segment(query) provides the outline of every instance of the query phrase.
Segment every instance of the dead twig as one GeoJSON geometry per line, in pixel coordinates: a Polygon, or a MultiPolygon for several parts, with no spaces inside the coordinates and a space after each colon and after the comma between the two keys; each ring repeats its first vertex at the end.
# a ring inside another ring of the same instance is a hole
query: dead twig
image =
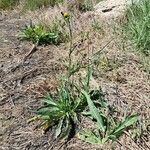
{"type": "Polygon", "coordinates": [[[34,44],[32,47],[32,48],[25,56],[23,60],[23,62],[25,62],[29,56],[33,54],[35,51],[36,53],[37,48],[37,44],[34,44]]]}
{"type": "Polygon", "coordinates": [[[13,72],[18,68],[22,66],[23,66],[24,62],[28,59],[28,57],[37,51],[37,44],[34,44],[31,49],[24,57],[21,62],[20,62],[13,68],[10,70],[13,72]]]}

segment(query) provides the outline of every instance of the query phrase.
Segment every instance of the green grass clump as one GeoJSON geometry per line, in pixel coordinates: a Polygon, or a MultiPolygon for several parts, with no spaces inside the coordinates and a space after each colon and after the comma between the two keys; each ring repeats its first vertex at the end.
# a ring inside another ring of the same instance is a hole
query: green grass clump
{"type": "Polygon", "coordinates": [[[68,37],[67,33],[62,29],[59,21],[54,21],[50,27],[48,29],[47,26],[44,24],[40,24],[34,25],[31,23],[30,25],[26,26],[25,27],[21,32],[20,37],[24,40],[32,41],[34,44],[41,45],[47,45],[49,44],[60,45],[58,44],[62,43],[66,41],[68,37]]]}
{"type": "Polygon", "coordinates": [[[150,4],[149,0],[142,0],[141,2],[137,3],[133,3],[131,7],[128,9],[127,16],[127,23],[125,29],[126,27],[126,33],[131,36],[129,36],[132,41],[136,46],[139,50],[146,54],[149,52],[150,48],[150,4]]]}
{"type": "Polygon", "coordinates": [[[33,10],[43,7],[48,6],[52,6],[52,7],[64,1],[62,0],[26,0],[25,4],[24,9],[29,10],[33,10]]]}
{"type": "Polygon", "coordinates": [[[11,9],[19,3],[19,0],[0,0],[0,9],[5,9],[3,10],[7,9],[11,9]]]}

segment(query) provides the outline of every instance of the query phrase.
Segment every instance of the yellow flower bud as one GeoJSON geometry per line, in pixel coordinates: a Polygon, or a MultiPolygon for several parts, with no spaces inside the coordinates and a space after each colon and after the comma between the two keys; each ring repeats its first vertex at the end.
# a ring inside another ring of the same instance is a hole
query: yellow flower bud
{"type": "Polygon", "coordinates": [[[64,14],[63,12],[63,16],[66,18],[69,18],[70,16],[70,14],[66,12],[64,14]]]}

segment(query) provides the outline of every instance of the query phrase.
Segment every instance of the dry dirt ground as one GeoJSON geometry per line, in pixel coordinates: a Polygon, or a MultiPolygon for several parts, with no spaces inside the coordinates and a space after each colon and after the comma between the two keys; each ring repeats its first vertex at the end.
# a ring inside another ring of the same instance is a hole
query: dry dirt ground
{"type": "MultiPolygon", "coordinates": [[[[66,145],[61,147],[62,142],[53,142],[51,139],[51,130],[45,134],[43,134],[41,129],[35,129],[37,125],[37,122],[27,123],[27,120],[31,118],[34,114],[32,111],[41,105],[40,98],[44,93],[54,91],[57,85],[56,78],[63,73],[64,68],[62,62],[67,55],[67,44],[62,44],[59,46],[54,46],[38,47],[35,53],[34,53],[24,61],[23,60],[26,55],[32,48],[32,43],[18,40],[18,33],[25,24],[29,24],[30,20],[31,19],[35,21],[39,19],[39,14],[45,15],[51,11],[48,9],[36,11],[35,13],[28,13],[25,15],[21,15],[18,9],[10,12],[1,12],[0,15],[0,150],[51,150],[49,149],[56,150],[63,149],[68,150],[109,150],[113,149],[118,150],[148,150],[148,134],[146,132],[145,141],[139,141],[136,143],[126,135],[120,138],[120,142],[110,143],[103,146],[89,144],[81,141],[75,137],[66,145]]],[[[149,75],[143,69],[140,55],[128,49],[125,51],[122,45],[122,41],[116,39],[116,36],[112,35],[106,25],[104,28],[103,32],[99,33],[95,32],[91,29],[93,32],[90,36],[90,47],[96,51],[101,49],[110,41],[111,41],[103,50],[102,55],[108,59],[111,65],[97,68],[97,72],[93,75],[96,82],[102,89],[105,94],[106,92],[106,99],[112,104],[116,106],[121,113],[125,111],[138,113],[144,116],[149,116],[150,90],[150,86],[149,75]]],[[[77,16],[78,22],[76,20],[77,30],[85,32],[88,21],[91,21],[93,17],[93,13],[81,14],[77,16]],[[78,27],[79,23],[84,25],[82,27],[78,27]]],[[[86,40],[84,45],[84,43],[79,44],[79,49],[87,49],[86,40]]],[[[74,41],[80,42],[80,38],[76,35],[76,40],[74,41]]],[[[61,10],[57,9],[59,15],[61,10]]],[[[88,120],[84,122],[88,124],[88,120]]]]}

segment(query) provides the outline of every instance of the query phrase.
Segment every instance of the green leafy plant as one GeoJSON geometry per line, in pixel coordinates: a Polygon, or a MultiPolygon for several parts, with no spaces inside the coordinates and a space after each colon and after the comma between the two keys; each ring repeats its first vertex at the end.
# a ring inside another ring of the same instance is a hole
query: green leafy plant
{"type": "Polygon", "coordinates": [[[26,26],[25,27],[22,31],[21,30],[20,37],[24,40],[32,41],[32,42],[37,44],[38,45],[43,45],[52,44],[57,45],[66,41],[67,40],[67,36],[68,36],[66,32],[65,34],[64,28],[63,30],[59,24],[59,22],[53,22],[51,26],[49,27],[51,28],[47,28],[44,24],[33,25],[32,22],[30,25],[26,26]]]}
{"type": "Polygon", "coordinates": [[[39,115],[37,116],[41,118],[46,121],[42,122],[41,126],[45,126],[46,124],[45,130],[55,125],[56,128],[55,133],[55,138],[56,138],[61,134],[62,137],[65,136],[73,134],[75,134],[76,126],[77,123],[79,119],[79,115],[78,114],[84,110],[87,105],[86,104],[83,96],[77,96],[71,95],[72,93],[72,91],[68,91],[68,87],[62,87],[59,91],[56,97],[47,96],[44,100],[43,100],[46,105],[43,107],[37,110],[36,113],[39,115]]]}
{"type": "Polygon", "coordinates": [[[83,140],[90,143],[95,144],[103,144],[109,141],[110,140],[114,141],[120,137],[123,133],[123,131],[129,128],[129,127],[137,122],[139,118],[138,115],[133,115],[125,117],[121,122],[115,120],[110,112],[108,105],[102,105],[101,105],[101,110],[100,110],[97,108],[96,107],[91,99],[89,94],[87,92],[83,91],[83,95],[86,97],[90,112],[89,112],[91,117],[96,120],[96,124],[97,126],[95,130],[96,131],[92,131],[87,129],[83,129],[79,132],[78,137],[83,140]],[[105,110],[103,113],[102,110],[102,106],[106,109],[105,110]]]}
{"type": "Polygon", "coordinates": [[[52,97],[53,96],[48,96],[42,101],[46,104],[34,112],[38,115],[36,119],[43,119],[43,120],[40,126],[45,128],[43,129],[46,130],[50,128],[55,127],[55,133],[54,138],[59,138],[57,137],[63,138],[67,138],[68,140],[76,134],[77,127],[79,124],[81,115],[84,115],[84,110],[86,110],[88,105],[86,100],[82,93],[81,89],[83,89],[89,91],[89,87],[90,73],[89,71],[86,77],[86,78],[82,87],[79,87],[77,83],[70,78],[78,71],[74,66],[73,67],[75,68],[71,68],[73,66],[70,64],[70,69],[66,68],[68,69],[69,73],[67,73],[65,77],[64,76],[60,82],[60,85],[57,90],[57,94],[52,97]],[[77,71],[73,71],[76,70],[77,70],[77,71]]]}
{"type": "Polygon", "coordinates": [[[125,31],[130,38],[139,50],[146,54],[149,52],[150,48],[150,15],[150,5],[149,0],[142,0],[142,1],[134,3],[134,0],[132,6],[128,9],[127,14],[127,22],[125,26],[125,31]]]}
{"type": "MultiPolygon", "coordinates": [[[[72,38],[72,33],[71,20],[70,22],[71,17],[69,13],[62,13],[64,19],[68,26],[70,35],[70,48],[68,52],[68,61],[65,66],[67,71],[66,75],[60,80],[60,84],[57,90],[57,94],[53,96],[48,96],[43,100],[45,104],[45,105],[38,109],[36,112],[38,116],[32,119],[41,119],[43,120],[40,126],[44,128],[44,130],[46,130],[50,128],[55,128],[55,134],[54,138],[56,138],[61,137],[59,138],[67,137],[68,139],[75,135],[78,123],[79,123],[80,118],[81,114],[86,108],[88,106],[85,98],[81,92],[81,89],[77,82],[73,79],[74,74],[78,72],[82,67],[80,63],[74,64],[72,61],[72,55],[75,49],[73,45],[72,38]]],[[[89,87],[90,72],[88,72],[88,73],[85,80],[86,84],[83,84],[82,88],[88,91],[89,87]]]]}

